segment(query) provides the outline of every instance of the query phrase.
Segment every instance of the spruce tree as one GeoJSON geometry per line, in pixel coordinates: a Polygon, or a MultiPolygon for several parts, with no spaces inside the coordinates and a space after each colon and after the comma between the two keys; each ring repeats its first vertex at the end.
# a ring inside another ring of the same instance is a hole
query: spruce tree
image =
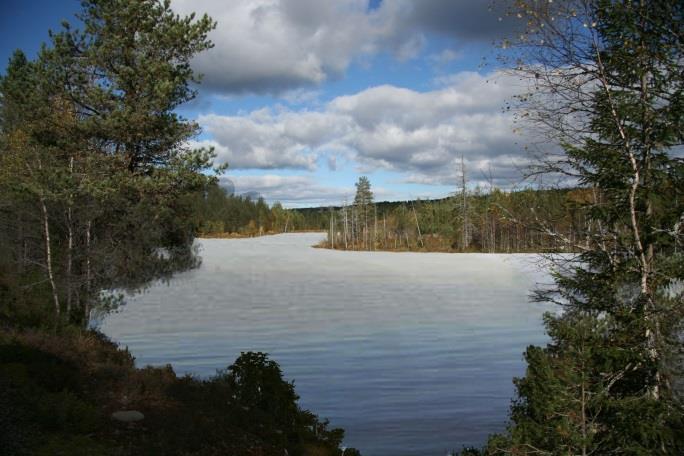
{"type": "Polygon", "coordinates": [[[515,53],[516,74],[528,79],[532,90],[519,98],[522,116],[533,121],[532,127],[545,133],[552,142],[560,143],[564,152],[562,156],[546,156],[538,171],[570,176],[593,195],[579,206],[587,216],[582,243],[569,243],[567,247],[580,253],[571,258],[553,258],[556,286],[536,291],[536,299],[559,304],[563,310],[546,316],[546,328],[552,341],[544,348],[531,347],[526,351],[527,376],[516,380],[518,397],[513,406],[509,436],[492,438],[487,451],[493,454],[681,454],[684,450],[684,415],[679,394],[673,386],[680,361],[683,299],[684,260],[681,249],[684,238],[684,163],[678,151],[684,141],[684,74],[680,69],[684,56],[684,6],[681,2],[588,0],[550,3],[517,2],[514,14],[528,24],[515,53]]]}

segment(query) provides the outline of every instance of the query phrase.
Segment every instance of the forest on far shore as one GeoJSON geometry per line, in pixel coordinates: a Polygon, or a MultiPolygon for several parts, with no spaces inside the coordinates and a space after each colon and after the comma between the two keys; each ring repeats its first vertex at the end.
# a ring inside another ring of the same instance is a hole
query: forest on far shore
{"type": "Polygon", "coordinates": [[[353,203],[345,206],[338,206],[285,209],[278,201],[270,206],[260,197],[254,200],[247,196],[229,194],[216,183],[208,185],[206,190],[197,194],[197,224],[200,237],[237,237],[303,231],[324,231],[329,235],[321,247],[352,250],[438,251],[500,253],[566,251],[569,241],[574,245],[582,242],[581,234],[589,220],[585,204],[600,201],[600,195],[595,191],[580,188],[505,190],[496,188],[465,190],[442,199],[374,202],[369,180],[363,175],[357,183],[357,193],[353,203]]]}

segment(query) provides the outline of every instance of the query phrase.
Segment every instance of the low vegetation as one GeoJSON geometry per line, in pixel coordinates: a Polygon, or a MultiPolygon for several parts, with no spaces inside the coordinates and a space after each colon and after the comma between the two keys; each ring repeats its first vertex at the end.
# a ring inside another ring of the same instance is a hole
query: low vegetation
{"type": "Polygon", "coordinates": [[[308,223],[328,232],[327,237],[319,246],[345,250],[375,250],[500,253],[527,252],[551,252],[566,251],[569,247],[567,241],[581,243],[581,231],[589,219],[584,203],[596,198],[598,194],[582,189],[561,189],[505,191],[497,189],[486,190],[476,189],[463,194],[437,200],[373,203],[372,198],[368,202],[340,207],[300,210],[308,223]]]}
{"type": "MultiPolygon", "coordinates": [[[[133,357],[97,332],[72,330],[55,334],[32,330],[21,331],[3,330],[0,334],[0,447],[5,455],[190,455],[282,455],[285,449],[289,455],[338,455],[344,431],[332,429],[312,413],[299,407],[293,384],[284,380],[277,364],[262,353],[244,353],[224,371],[209,379],[178,377],[170,366],[135,369],[133,357]],[[142,421],[126,423],[113,419],[112,413],[131,410],[142,412],[142,421]]],[[[344,454],[356,454],[352,449],[344,454]]]]}

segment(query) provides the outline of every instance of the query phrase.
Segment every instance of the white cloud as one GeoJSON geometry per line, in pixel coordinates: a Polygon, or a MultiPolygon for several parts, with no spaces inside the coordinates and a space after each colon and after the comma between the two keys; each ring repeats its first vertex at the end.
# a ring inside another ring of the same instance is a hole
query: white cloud
{"type": "Polygon", "coordinates": [[[231,169],[303,169],[314,170],[316,166],[316,157],[303,151],[292,148],[281,150],[273,148],[274,143],[266,146],[256,144],[252,145],[243,144],[244,148],[240,150],[240,145],[234,146],[227,146],[214,140],[204,140],[200,141],[191,141],[190,146],[194,148],[214,148],[217,155],[216,164],[228,164],[231,169]]]}
{"type": "MultiPolygon", "coordinates": [[[[338,0],[334,1],[304,0],[173,0],[173,9],[182,14],[207,13],[218,22],[218,27],[209,35],[216,47],[197,56],[193,63],[196,70],[206,75],[202,86],[221,93],[283,93],[293,89],[317,85],[327,80],[341,77],[354,59],[384,51],[392,53],[401,61],[417,56],[426,45],[426,35],[438,33],[459,42],[490,40],[497,35],[510,29],[507,21],[498,22],[499,11],[490,12],[486,1],[459,0],[383,0],[377,9],[368,9],[368,0],[338,0]]],[[[502,10],[506,1],[497,2],[502,10]]]]}
{"type": "Polygon", "coordinates": [[[269,108],[252,112],[244,116],[201,115],[198,119],[204,130],[212,135],[213,139],[195,143],[194,145],[215,147],[219,163],[228,163],[231,168],[238,169],[252,168],[269,169],[293,168],[315,170],[319,149],[345,131],[344,119],[326,113],[305,111],[295,112],[289,111],[275,112],[269,108]]]}
{"type": "Polygon", "coordinates": [[[352,95],[335,98],[318,111],[278,109],[257,110],[242,116],[201,115],[199,122],[214,138],[210,143],[216,146],[221,161],[227,161],[232,169],[265,169],[296,168],[313,170],[320,158],[327,159],[329,169],[341,167],[337,158],[344,157],[342,164],[351,161],[364,170],[386,169],[412,176],[410,181],[454,184],[460,172],[460,160],[462,155],[476,180],[491,167],[494,179],[511,181],[519,178],[519,167],[528,160],[522,146],[516,143],[526,140],[513,134],[513,116],[501,109],[507,99],[520,90],[518,81],[499,72],[487,75],[465,72],[442,79],[438,89],[422,92],[386,85],[371,88],[352,95]]]}
{"type": "MultiPolygon", "coordinates": [[[[355,192],[355,187],[340,187],[321,185],[312,176],[248,175],[226,176],[221,179],[225,181],[230,181],[229,186],[234,185],[236,194],[255,193],[261,195],[270,203],[278,201],[287,207],[292,207],[318,205],[322,206],[331,205],[339,205],[346,199],[351,201],[355,192]]],[[[382,188],[372,188],[377,199],[384,199],[391,198],[394,194],[382,188]]]]}
{"type": "Polygon", "coordinates": [[[356,55],[373,52],[376,48],[378,37],[383,34],[383,27],[377,24],[380,14],[367,12],[367,5],[365,0],[344,0],[335,2],[312,0],[174,0],[174,9],[185,14],[190,12],[207,13],[218,22],[218,28],[209,36],[215,43],[215,48],[198,56],[194,63],[195,68],[206,75],[204,85],[218,91],[229,92],[279,92],[303,86],[319,84],[327,79],[341,76],[356,55]]]}

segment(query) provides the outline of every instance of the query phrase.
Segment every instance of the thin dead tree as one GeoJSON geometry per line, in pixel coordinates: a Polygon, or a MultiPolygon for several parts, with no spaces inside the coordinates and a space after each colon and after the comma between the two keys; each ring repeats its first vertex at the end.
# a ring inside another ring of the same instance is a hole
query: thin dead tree
{"type": "Polygon", "coordinates": [[[348,211],[347,203],[347,199],[345,198],[343,210],[344,222],[344,240],[345,250],[349,249],[348,248],[348,235],[347,214],[347,209],[348,211]]]}
{"type": "Polygon", "coordinates": [[[461,155],[461,185],[462,207],[462,248],[465,252],[469,246],[468,219],[467,184],[466,169],[464,161],[464,157],[465,156],[461,155]]]}
{"type": "Polygon", "coordinates": [[[377,231],[378,227],[377,220],[377,204],[374,204],[374,227],[373,246],[373,250],[376,250],[377,236],[377,231]]]}
{"type": "Polygon", "coordinates": [[[419,222],[417,214],[415,209],[415,205],[411,201],[412,211],[414,216],[417,232],[418,240],[422,248],[423,247],[424,249],[424,244],[422,236],[419,222]]]}

